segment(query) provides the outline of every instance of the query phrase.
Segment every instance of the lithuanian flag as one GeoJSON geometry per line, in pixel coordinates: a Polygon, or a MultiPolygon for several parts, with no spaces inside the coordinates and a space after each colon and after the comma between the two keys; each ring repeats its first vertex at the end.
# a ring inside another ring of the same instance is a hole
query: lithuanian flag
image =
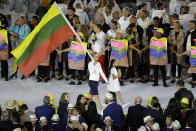
{"type": "Polygon", "coordinates": [[[63,43],[69,39],[74,36],[74,33],[69,25],[71,25],[70,24],[67,19],[63,16],[55,3],[54,3],[45,15],[37,26],[27,37],[16,49],[12,51],[12,54],[16,57],[18,66],[23,75],[27,77],[36,69],[36,67],[46,59],[50,53],[63,43]]]}

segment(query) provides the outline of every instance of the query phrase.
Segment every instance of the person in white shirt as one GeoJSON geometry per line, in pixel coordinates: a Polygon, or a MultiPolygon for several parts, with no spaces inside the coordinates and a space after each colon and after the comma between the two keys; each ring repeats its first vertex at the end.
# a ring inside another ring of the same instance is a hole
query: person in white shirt
{"type": "MultiPolygon", "coordinates": [[[[94,32],[95,33],[92,33],[89,39],[89,44],[91,44],[91,49],[94,53],[95,52],[99,53],[99,60],[98,60],[100,63],[104,73],[105,73],[105,55],[104,51],[107,37],[106,38],[106,34],[102,31],[102,26],[99,24],[96,25],[95,24],[93,28],[94,32]]],[[[100,79],[103,80],[103,78],[100,79]]]]}
{"type": "Polygon", "coordinates": [[[140,14],[141,17],[138,19],[137,20],[137,24],[142,27],[144,31],[148,28],[148,26],[152,24],[152,22],[150,18],[149,19],[147,10],[142,10],[140,14]]]}
{"type": "Polygon", "coordinates": [[[75,7],[76,11],[75,14],[79,16],[81,26],[82,25],[89,25],[89,19],[87,13],[83,11],[82,4],[81,2],[76,2],[78,3],[74,3],[76,4],[75,7]]]}
{"type": "Polygon", "coordinates": [[[68,5],[70,4],[70,0],[64,0],[63,3],[59,3],[58,5],[59,9],[64,13],[65,16],[68,12],[68,5]]]}
{"type": "Polygon", "coordinates": [[[133,10],[127,7],[126,6],[123,10],[123,16],[121,17],[120,18],[118,22],[119,26],[119,29],[123,31],[123,36],[126,36],[126,30],[130,23],[130,18],[132,14],[133,10]]]}
{"type": "Polygon", "coordinates": [[[90,94],[93,95],[91,96],[95,98],[95,102],[100,110],[101,112],[102,110],[102,104],[101,106],[99,98],[98,87],[100,78],[100,74],[101,75],[106,83],[108,83],[108,81],[105,75],[104,74],[103,69],[102,71],[101,65],[98,61],[99,55],[97,52],[94,52],[93,51],[92,56],[94,60],[95,61],[91,61],[88,65],[89,74],[90,74],[88,83],[90,88],[90,94]]]}
{"type": "Polygon", "coordinates": [[[110,30],[107,31],[107,36],[109,42],[110,40],[116,38],[117,22],[116,21],[112,21],[110,25],[110,30]]]}
{"type": "Polygon", "coordinates": [[[86,9],[85,10],[88,14],[89,16],[90,21],[91,20],[95,18],[95,15],[98,9],[99,0],[91,0],[88,4],[86,9]]]}
{"type": "Polygon", "coordinates": [[[140,127],[140,128],[144,128],[145,130],[146,131],[152,131],[153,119],[151,116],[148,116],[144,117],[144,123],[145,125],[140,127]]]}
{"type": "Polygon", "coordinates": [[[116,11],[112,12],[112,21],[116,21],[118,23],[119,18],[120,14],[119,11],[116,11]]]}
{"type": "Polygon", "coordinates": [[[76,8],[76,4],[79,3],[83,4],[81,5],[82,7],[82,9],[86,9],[88,4],[87,0],[75,0],[74,4],[73,2],[73,7],[76,8]]]}
{"type": "Polygon", "coordinates": [[[146,3],[142,3],[142,4],[138,6],[139,10],[137,10],[136,17],[139,18],[140,18],[140,14],[142,10],[147,10],[147,6],[146,3]]]}
{"type": "Polygon", "coordinates": [[[152,15],[151,19],[153,20],[154,17],[157,17],[162,18],[162,22],[165,23],[167,22],[168,18],[168,17],[164,8],[164,7],[163,3],[159,2],[158,4],[157,2],[156,8],[152,11],[152,15]]]}
{"type": "Polygon", "coordinates": [[[105,13],[103,14],[105,18],[106,24],[108,24],[109,25],[112,20],[112,13],[111,15],[112,7],[109,5],[107,5],[105,11],[105,13]]]}
{"type": "Polygon", "coordinates": [[[189,11],[189,7],[187,6],[183,7],[183,9],[182,14],[179,15],[180,23],[182,24],[183,30],[183,31],[187,32],[189,28],[189,21],[193,19],[193,13],[192,15],[189,11]]]}
{"type": "Polygon", "coordinates": [[[105,125],[104,130],[102,131],[112,131],[112,120],[110,116],[106,116],[108,117],[105,117],[104,121],[105,125]]]}
{"type": "Polygon", "coordinates": [[[188,5],[190,9],[190,13],[193,14],[195,14],[196,12],[196,1],[192,1],[194,0],[190,1],[190,3],[188,5]]]}

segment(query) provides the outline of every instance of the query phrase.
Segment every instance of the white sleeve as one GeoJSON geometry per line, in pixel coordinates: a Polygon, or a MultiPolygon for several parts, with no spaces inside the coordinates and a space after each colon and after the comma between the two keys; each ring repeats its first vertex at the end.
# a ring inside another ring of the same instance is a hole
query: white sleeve
{"type": "Polygon", "coordinates": [[[99,66],[99,72],[102,77],[107,84],[108,82],[108,81],[101,67],[100,62],[98,68],[99,66]]]}
{"type": "Polygon", "coordinates": [[[93,73],[94,69],[93,71],[93,64],[91,64],[91,61],[88,65],[88,69],[90,74],[93,73]]]}

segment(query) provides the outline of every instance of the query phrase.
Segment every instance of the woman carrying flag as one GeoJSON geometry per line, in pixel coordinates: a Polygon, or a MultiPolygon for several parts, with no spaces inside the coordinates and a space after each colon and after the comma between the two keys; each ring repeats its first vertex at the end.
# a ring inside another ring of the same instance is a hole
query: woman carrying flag
{"type": "Polygon", "coordinates": [[[155,80],[153,86],[157,86],[160,84],[158,84],[159,68],[161,71],[163,83],[163,86],[166,87],[167,87],[166,80],[166,65],[168,64],[167,47],[167,38],[163,37],[164,31],[162,28],[158,28],[155,32],[155,36],[151,38],[150,45],[150,64],[153,65],[154,69],[154,74],[155,80]]]}

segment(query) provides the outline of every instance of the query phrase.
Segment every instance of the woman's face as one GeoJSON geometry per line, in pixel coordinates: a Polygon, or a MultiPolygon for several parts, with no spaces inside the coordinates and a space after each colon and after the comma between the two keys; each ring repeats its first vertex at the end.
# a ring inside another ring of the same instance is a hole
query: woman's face
{"type": "Polygon", "coordinates": [[[99,21],[102,22],[104,21],[104,16],[102,15],[99,16],[99,21]]]}
{"type": "Polygon", "coordinates": [[[93,58],[94,58],[95,61],[98,61],[99,55],[97,54],[99,53],[95,54],[93,58]]]}
{"type": "Polygon", "coordinates": [[[66,101],[69,102],[70,100],[70,96],[71,95],[67,94],[64,96],[66,101]]]}
{"type": "Polygon", "coordinates": [[[128,17],[129,15],[129,11],[128,10],[124,10],[123,13],[124,16],[128,17]]]}
{"type": "Polygon", "coordinates": [[[137,31],[136,27],[133,27],[133,32],[137,32],[137,31]]]}
{"type": "Polygon", "coordinates": [[[174,23],[174,29],[177,30],[179,29],[179,25],[176,23],[174,23]]]}
{"type": "Polygon", "coordinates": [[[85,104],[86,102],[86,98],[84,97],[82,97],[80,101],[81,104],[85,104]]]}

